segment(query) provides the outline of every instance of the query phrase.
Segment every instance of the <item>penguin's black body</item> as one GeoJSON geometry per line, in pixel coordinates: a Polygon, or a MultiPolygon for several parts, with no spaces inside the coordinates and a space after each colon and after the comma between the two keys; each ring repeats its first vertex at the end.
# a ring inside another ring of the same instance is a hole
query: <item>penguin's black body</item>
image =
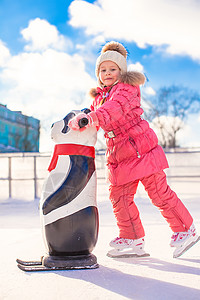
{"type": "MultiPolygon", "coordinates": [[[[72,256],[79,255],[87,255],[92,251],[97,241],[98,231],[98,211],[96,206],[90,205],[82,209],[81,209],[70,215],[60,218],[55,221],[44,226],[46,241],[48,248],[49,254],[54,256],[61,255],[67,256],[68,255],[72,256]]],[[[70,202],[73,206],[73,201],[81,192],[83,193],[86,186],[90,181],[95,172],[95,165],[94,158],[78,155],[70,155],[70,170],[68,175],[58,190],[57,190],[45,200],[42,206],[42,215],[47,215],[55,210],[64,206],[66,208],[70,202]]]]}

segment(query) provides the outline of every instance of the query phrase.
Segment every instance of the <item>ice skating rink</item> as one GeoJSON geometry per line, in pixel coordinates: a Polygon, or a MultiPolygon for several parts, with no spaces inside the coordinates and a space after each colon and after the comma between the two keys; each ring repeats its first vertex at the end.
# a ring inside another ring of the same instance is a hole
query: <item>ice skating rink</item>
{"type": "MultiPolygon", "coordinates": [[[[89,300],[104,299],[142,299],[149,300],[200,299],[200,242],[193,247],[179,259],[172,259],[173,250],[169,246],[171,231],[167,224],[158,211],[151,203],[140,184],[136,199],[146,232],[146,250],[151,256],[146,258],[112,259],[106,256],[109,241],[118,234],[116,225],[108,195],[108,187],[104,179],[98,179],[98,203],[100,219],[100,226],[98,242],[93,252],[97,257],[100,268],[92,270],[57,271],[36,273],[25,273],[17,268],[16,258],[27,259],[38,259],[45,253],[40,226],[38,201],[25,201],[13,199],[1,200],[0,205],[0,233],[1,241],[0,270],[0,300],[37,300],[41,299],[45,300],[84,299],[89,300]]],[[[182,179],[170,179],[169,183],[176,192],[193,215],[196,226],[200,234],[200,178],[182,179]]]]}

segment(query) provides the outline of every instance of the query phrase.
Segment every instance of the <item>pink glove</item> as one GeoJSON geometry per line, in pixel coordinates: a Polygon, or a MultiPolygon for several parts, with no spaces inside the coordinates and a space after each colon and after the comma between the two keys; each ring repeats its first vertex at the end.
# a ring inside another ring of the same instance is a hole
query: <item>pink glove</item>
{"type": "Polygon", "coordinates": [[[77,115],[69,121],[68,125],[71,129],[76,130],[83,130],[90,126],[98,126],[99,124],[97,116],[95,112],[90,112],[89,114],[81,113],[77,115]],[[80,128],[79,123],[80,120],[82,119],[84,118],[88,119],[88,124],[82,128],[80,128]]]}

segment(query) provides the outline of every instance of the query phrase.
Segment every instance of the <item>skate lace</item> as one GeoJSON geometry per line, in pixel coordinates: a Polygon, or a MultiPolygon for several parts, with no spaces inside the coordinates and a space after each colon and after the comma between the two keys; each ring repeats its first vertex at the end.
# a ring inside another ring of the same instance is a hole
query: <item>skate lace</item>
{"type": "MultiPolygon", "coordinates": [[[[130,239],[120,238],[118,237],[114,239],[113,242],[114,243],[118,245],[128,245],[128,246],[133,244],[134,240],[130,239]]],[[[144,238],[136,240],[139,242],[134,246],[138,246],[143,245],[144,241],[144,238]]]]}
{"type": "Polygon", "coordinates": [[[172,235],[172,239],[173,241],[177,241],[177,242],[182,240],[183,239],[188,236],[195,236],[196,234],[196,229],[192,227],[193,228],[191,228],[186,232],[177,232],[172,235]]]}
{"type": "Polygon", "coordinates": [[[132,242],[132,240],[122,238],[118,237],[116,237],[112,242],[117,245],[130,245],[132,242]]]}
{"type": "Polygon", "coordinates": [[[114,243],[120,243],[121,244],[122,243],[121,239],[122,241],[122,238],[117,237],[111,241],[114,243]]]}
{"type": "Polygon", "coordinates": [[[175,242],[176,240],[177,242],[181,240],[187,236],[188,235],[190,234],[187,232],[176,232],[178,233],[174,233],[172,236],[172,240],[175,242]]]}

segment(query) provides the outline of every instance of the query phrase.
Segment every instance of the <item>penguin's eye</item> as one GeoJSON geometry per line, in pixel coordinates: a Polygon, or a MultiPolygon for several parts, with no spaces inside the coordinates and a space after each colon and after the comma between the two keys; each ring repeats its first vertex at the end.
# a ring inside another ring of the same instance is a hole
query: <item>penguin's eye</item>
{"type": "Polygon", "coordinates": [[[68,124],[69,120],[73,118],[76,114],[72,112],[65,116],[66,117],[62,120],[64,120],[64,124],[65,124],[62,130],[62,133],[67,133],[70,129],[68,126],[68,124]]]}
{"type": "Polygon", "coordinates": [[[86,108],[85,108],[80,111],[86,114],[90,113],[92,111],[90,109],[86,108]]]}

